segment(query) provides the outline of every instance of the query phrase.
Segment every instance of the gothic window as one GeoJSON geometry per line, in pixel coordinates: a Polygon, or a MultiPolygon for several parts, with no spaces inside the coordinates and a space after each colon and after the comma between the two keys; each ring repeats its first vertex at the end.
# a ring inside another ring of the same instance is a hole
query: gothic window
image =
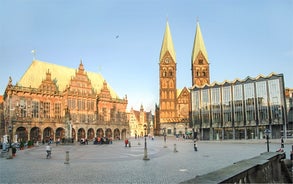
{"type": "Polygon", "coordinates": [[[32,101],[32,118],[38,118],[39,116],[39,102],[35,101],[32,101]]]}
{"type": "Polygon", "coordinates": [[[203,64],[203,60],[201,59],[200,58],[198,62],[201,66],[203,64]]]}
{"type": "Polygon", "coordinates": [[[167,87],[167,82],[164,80],[162,83],[162,87],[165,88],[167,87]]]}
{"type": "Polygon", "coordinates": [[[107,119],[107,110],[108,109],[104,108],[102,110],[102,120],[106,121],[107,119]]]}
{"type": "Polygon", "coordinates": [[[25,99],[21,99],[20,102],[20,107],[19,105],[20,111],[20,117],[26,117],[27,115],[27,111],[26,100],[25,99]]]}
{"type": "Polygon", "coordinates": [[[50,118],[50,102],[44,102],[44,118],[50,118]]]}
{"type": "Polygon", "coordinates": [[[79,98],[77,102],[79,103],[77,105],[78,109],[76,110],[82,110],[82,102],[79,98]]]}
{"type": "Polygon", "coordinates": [[[85,110],[85,106],[86,102],[83,100],[82,101],[82,110],[85,110]]]}
{"type": "Polygon", "coordinates": [[[162,109],[166,109],[166,107],[165,102],[162,102],[162,109]]]}
{"type": "Polygon", "coordinates": [[[91,110],[91,105],[90,100],[87,100],[86,104],[87,102],[87,105],[86,109],[87,111],[91,110]]]}
{"type": "Polygon", "coordinates": [[[56,118],[61,118],[61,103],[55,103],[54,111],[55,117],[56,118]]]}
{"type": "Polygon", "coordinates": [[[165,68],[162,70],[162,76],[165,77],[167,76],[167,72],[165,68]]]}
{"type": "Polygon", "coordinates": [[[170,88],[173,88],[174,86],[174,84],[172,80],[170,80],[169,85],[170,88]]]}
{"type": "Polygon", "coordinates": [[[167,109],[170,109],[170,102],[167,102],[167,109]]]}

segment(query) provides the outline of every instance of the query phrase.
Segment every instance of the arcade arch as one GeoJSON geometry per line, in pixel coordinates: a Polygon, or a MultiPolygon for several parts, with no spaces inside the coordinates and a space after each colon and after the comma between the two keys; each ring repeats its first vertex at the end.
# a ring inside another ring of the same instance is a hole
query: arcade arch
{"type": "Polygon", "coordinates": [[[41,142],[41,131],[39,127],[33,127],[32,129],[31,127],[30,134],[30,140],[33,140],[34,142],[38,141],[41,142]]]}
{"type": "Polygon", "coordinates": [[[49,140],[54,138],[54,132],[52,128],[50,127],[48,127],[44,129],[43,134],[43,140],[44,142],[48,142],[49,140]]]}
{"type": "Polygon", "coordinates": [[[14,135],[17,135],[18,141],[19,142],[24,141],[28,141],[28,133],[26,129],[27,128],[22,127],[18,127],[16,130],[16,134],[14,135]]]}

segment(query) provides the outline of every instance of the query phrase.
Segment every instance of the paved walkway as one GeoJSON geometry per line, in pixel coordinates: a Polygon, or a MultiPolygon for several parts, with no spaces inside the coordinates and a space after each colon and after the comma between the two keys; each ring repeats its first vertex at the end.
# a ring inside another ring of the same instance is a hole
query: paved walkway
{"type": "MultiPolygon", "coordinates": [[[[224,141],[199,141],[198,146],[199,152],[193,151],[193,144],[192,140],[180,141],[168,137],[166,142],[167,148],[164,148],[164,142],[162,137],[158,137],[154,141],[147,139],[148,152],[149,162],[142,159],[144,155],[144,139],[137,140],[131,139],[132,148],[125,147],[123,141],[115,141],[110,145],[94,145],[90,142],[89,145],[81,145],[59,146],[53,145],[52,158],[46,160],[45,145],[24,150],[18,151],[14,159],[10,159],[0,158],[0,183],[178,183],[193,178],[197,175],[201,175],[227,166],[241,160],[251,158],[258,155],[263,152],[266,152],[266,140],[224,141]],[[65,151],[69,151],[70,158],[69,164],[65,164],[65,151]],[[175,143],[178,152],[174,152],[174,145],[175,143]]],[[[271,152],[279,149],[280,145],[279,140],[271,140],[270,147],[271,152]]],[[[293,140],[285,140],[285,150],[288,158],[290,153],[293,140]]]]}

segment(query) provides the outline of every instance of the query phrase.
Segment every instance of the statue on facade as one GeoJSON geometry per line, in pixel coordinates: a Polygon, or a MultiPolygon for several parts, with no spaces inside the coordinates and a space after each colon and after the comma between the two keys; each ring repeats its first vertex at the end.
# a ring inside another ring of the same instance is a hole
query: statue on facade
{"type": "Polygon", "coordinates": [[[71,143],[72,141],[72,127],[71,120],[70,109],[67,107],[65,110],[65,139],[67,143],[71,143]]]}

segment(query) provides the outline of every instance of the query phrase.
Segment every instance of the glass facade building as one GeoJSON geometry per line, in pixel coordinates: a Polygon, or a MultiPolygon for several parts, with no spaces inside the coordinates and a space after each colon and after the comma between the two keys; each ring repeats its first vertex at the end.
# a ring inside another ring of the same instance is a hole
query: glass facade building
{"type": "Polygon", "coordinates": [[[236,80],[232,82],[214,83],[209,85],[205,85],[201,87],[195,86],[191,88],[192,118],[192,122],[195,130],[200,139],[207,140],[232,139],[262,139],[264,136],[264,130],[269,129],[271,130],[271,138],[279,138],[282,136],[282,132],[287,130],[287,119],[284,82],[283,74],[275,74],[273,73],[268,76],[263,76],[261,75],[255,78],[248,77],[243,80],[236,80]]]}

